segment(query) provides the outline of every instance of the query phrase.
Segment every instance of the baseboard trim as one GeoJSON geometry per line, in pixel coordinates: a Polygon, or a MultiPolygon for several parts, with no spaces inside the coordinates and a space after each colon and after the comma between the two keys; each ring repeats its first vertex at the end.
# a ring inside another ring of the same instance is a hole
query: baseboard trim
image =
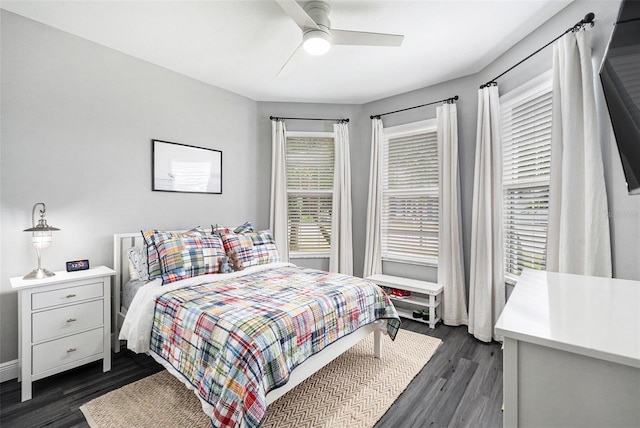
{"type": "Polygon", "coordinates": [[[10,361],[4,363],[0,363],[0,383],[10,380],[18,378],[19,370],[18,359],[10,361]]]}

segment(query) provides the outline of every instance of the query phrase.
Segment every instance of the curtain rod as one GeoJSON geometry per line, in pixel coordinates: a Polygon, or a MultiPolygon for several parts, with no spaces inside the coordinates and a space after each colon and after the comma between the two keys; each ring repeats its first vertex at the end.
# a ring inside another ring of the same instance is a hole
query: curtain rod
{"type": "Polygon", "coordinates": [[[270,120],[302,120],[323,121],[332,121],[340,123],[348,123],[350,118],[340,119],[318,118],[308,118],[286,117],[282,117],[270,116],[270,120]]]}
{"type": "Polygon", "coordinates": [[[439,103],[441,102],[452,103],[454,101],[459,99],[458,95],[454,95],[456,96],[449,98],[424,104],[406,108],[390,112],[373,115],[370,116],[370,119],[378,118],[378,119],[382,116],[400,112],[409,110],[426,106],[439,103]]]}
{"type": "Polygon", "coordinates": [[[581,27],[588,24],[594,25],[595,14],[592,12],[590,12],[581,20],[554,39],[534,52],[511,67],[493,79],[482,85],[480,85],[480,89],[497,84],[496,80],[515,68],[547,47],[559,39],[566,34],[572,31],[575,31],[581,27]]]}

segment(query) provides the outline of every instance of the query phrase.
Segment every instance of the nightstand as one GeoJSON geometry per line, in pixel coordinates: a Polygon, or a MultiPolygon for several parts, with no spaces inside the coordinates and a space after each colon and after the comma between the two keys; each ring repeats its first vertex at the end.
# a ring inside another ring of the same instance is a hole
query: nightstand
{"type": "Polygon", "coordinates": [[[110,330],[111,276],[115,275],[115,271],[104,266],[100,266],[88,270],[73,272],[55,272],[55,276],[42,279],[28,280],[18,277],[9,279],[13,289],[18,290],[19,326],[19,379],[22,383],[22,402],[32,398],[32,382],[90,362],[103,359],[103,372],[111,370],[110,330]]]}

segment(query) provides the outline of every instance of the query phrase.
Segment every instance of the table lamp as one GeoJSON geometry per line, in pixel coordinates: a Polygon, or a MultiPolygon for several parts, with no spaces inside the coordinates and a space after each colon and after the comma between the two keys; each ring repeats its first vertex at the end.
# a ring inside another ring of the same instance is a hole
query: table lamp
{"type": "Polygon", "coordinates": [[[22,278],[25,279],[40,279],[56,275],[54,273],[41,267],[41,251],[49,247],[52,242],[52,231],[58,231],[59,229],[48,225],[45,218],[46,208],[44,203],[36,203],[32,210],[32,227],[24,230],[26,232],[32,232],[32,245],[37,253],[38,263],[37,268],[22,278]],[[35,211],[38,206],[41,206],[40,213],[40,218],[37,225],[35,223],[35,211]]]}

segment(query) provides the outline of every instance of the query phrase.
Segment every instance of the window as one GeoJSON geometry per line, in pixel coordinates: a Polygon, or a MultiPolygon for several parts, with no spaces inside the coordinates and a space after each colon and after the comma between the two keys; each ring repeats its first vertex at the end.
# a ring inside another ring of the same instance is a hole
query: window
{"type": "Polygon", "coordinates": [[[544,270],[546,266],[546,249],[548,216],[552,98],[552,83],[550,74],[546,74],[539,79],[500,97],[502,120],[503,158],[503,220],[504,224],[505,272],[507,278],[520,275],[523,268],[544,270]]]}
{"type": "Polygon", "coordinates": [[[333,197],[334,153],[334,140],[333,133],[299,133],[287,132],[286,143],[286,165],[288,204],[288,232],[291,257],[328,257],[330,252],[331,228],[331,218],[333,197]]]}
{"type": "Polygon", "coordinates": [[[385,135],[382,146],[382,231],[382,260],[424,264],[428,263],[437,264],[438,253],[439,204],[437,141],[436,119],[384,129],[385,135]]]}

